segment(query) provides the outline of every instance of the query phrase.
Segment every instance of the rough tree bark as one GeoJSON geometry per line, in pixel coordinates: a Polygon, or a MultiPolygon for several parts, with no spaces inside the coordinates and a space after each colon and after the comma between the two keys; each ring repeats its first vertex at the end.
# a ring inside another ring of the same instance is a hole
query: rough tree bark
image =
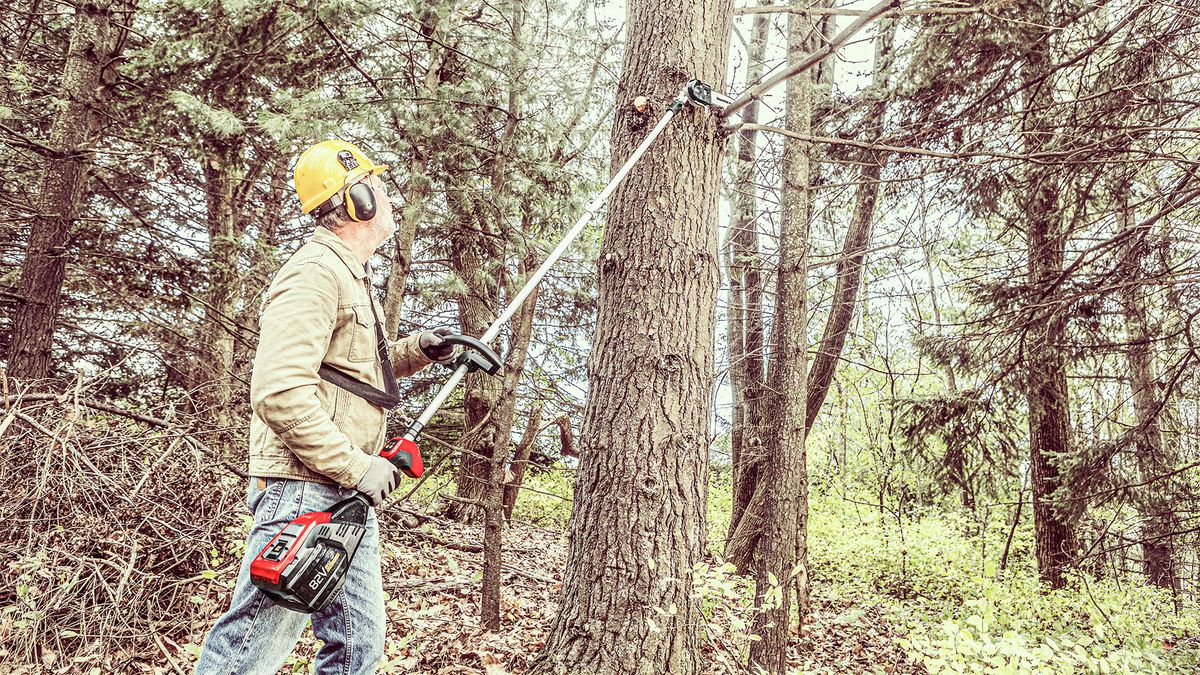
{"type": "MultiPolygon", "coordinates": [[[[1055,307],[1053,287],[1063,269],[1067,231],[1058,207],[1059,186],[1052,166],[1026,165],[1023,172],[1024,183],[1020,188],[1028,261],[1027,279],[1033,303],[1028,314],[1025,359],[1030,441],[1031,482],[1038,568],[1041,580],[1055,589],[1065,585],[1065,571],[1075,563],[1076,538],[1072,522],[1072,502],[1062,500],[1065,480],[1062,462],[1072,451],[1069,400],[1065,359],[1061,346],[1065,344],[1066,314],[1055,307]]],[[[1038,28],[1031,40],[1025,63],[1025,80],[1028,86],[1022,132],[1026,155],[1047,151],[1054,143],[1053,121],[1048,118],[1053,101],[1050,79],[1049,30],[1038,28]]]]}
{"type": "Polygon", "coordinates": [[[17,297],[7,358],[7,372],[12,376],[28,380],[44,378],[49,374],[55,325],[60,305],[67,265],[71,255],[71,234],[76,218],[86,202],[91,147],[97,137],[99,114],[106,104],[108,85],[103,75],[119,54],[136,4],[133,0],[79,2],[75,7],[74,21],[59,88],[59,96],[65,104],[55,114],[45,146],[49,149],[33,203],[36,210],[31,216],[31,233],[17,287],[17,297]]]}
{"type": "MultiPolygon", "coordinates": [[[[688,107],[680,113],[611,198],[599,263],[599,307],[589,367],[589,398],[585,411],[568,558],[557,616],[531,673],[646,674],[692,675],[700,671],[699,604],[692,591],[693,570],[703,554],[715,304],[718,282],[715,226],[723,141],[718,135],[718,121],[710,111],[688,107]]],[[[684,83],[693,76],[720,87],[725,75],[731,8],[729,2],[679,0],[632,0],[627,6],[628,32],[611,141],[612,166],[621,165],[684,83]],[[639,94],[654,102],[643,115],[628,104],[639,94]]]]}
{"type": "MultiPolygon", "coordinates": [[[[807,363],[807,271],[810,217],[810,151],[806,144],[790,137],[784,141],[782,195],[775,312],[772,328],[770,373],[769,416],[772,422],[767,439],[764,468],[753,501],[761,501],[761,521],[754,558],[756,612],[752,631],[762,639],[750,643],[747,668],[775,674],[786,674],[792,579],[797,581],[800,620],[804,618],[808,589],[806,532],[807,520],[807,471],[805,454],[807,363]]],[[[814,78],[807,72],[787,81],[786,128],[807,135],[811,130],[814,78]]],[[[789,17],[790,61],[803,57],[812,29],[805,17],[791,13],[789,17]]]]}

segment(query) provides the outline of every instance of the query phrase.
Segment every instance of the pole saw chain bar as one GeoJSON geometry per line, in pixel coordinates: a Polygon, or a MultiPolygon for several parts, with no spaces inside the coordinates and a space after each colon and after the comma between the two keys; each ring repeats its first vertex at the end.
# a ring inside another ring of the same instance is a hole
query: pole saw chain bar
{"type": "Polygon", "coordinates": [[[687,102],[700,107],[712,107],[723,108],[732,103],[733,98],[715,90],[709,85],[697,79],[688,81],[681,92],[667,108],[673,114],[681,110],[687,102]]]}
{"type": "Polygon", "coordinates": [[[715,90],[710,86],[697,79],[693,79],[688,82],[686,86],[687,95],[689,101],[698,106],[723,108],[732,103],[734,99],[722,93],[715,90]]]}

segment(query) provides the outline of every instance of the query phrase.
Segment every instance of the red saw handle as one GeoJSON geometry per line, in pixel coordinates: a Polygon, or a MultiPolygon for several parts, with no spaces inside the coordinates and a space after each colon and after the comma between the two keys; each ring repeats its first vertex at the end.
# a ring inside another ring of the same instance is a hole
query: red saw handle
{"type": "Polygon", "coordinates": [[[416,442],[403,436],[390,439],[380,456],[390,461],[404,473],[411,478],[420,478],[424,470],[422,457],[416,442]]]}

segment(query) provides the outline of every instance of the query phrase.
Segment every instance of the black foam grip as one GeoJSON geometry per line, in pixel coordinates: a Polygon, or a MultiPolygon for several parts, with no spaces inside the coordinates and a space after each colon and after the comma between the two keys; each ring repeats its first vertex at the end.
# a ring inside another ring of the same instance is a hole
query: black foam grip
{"type": "Polygon", "coordinates": [[[459,345],[472,350],[477,353],[493,366],[493,369],[498,371],[503,365],[502,359],[492,350],[487,345],[476,338],[464,335],[449,335],[443,337],[443,342],[454,345],[459,345]]]}

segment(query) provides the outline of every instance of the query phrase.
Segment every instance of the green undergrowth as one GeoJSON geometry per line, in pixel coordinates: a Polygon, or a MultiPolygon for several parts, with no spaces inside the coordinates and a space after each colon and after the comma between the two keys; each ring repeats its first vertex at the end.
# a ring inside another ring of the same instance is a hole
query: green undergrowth
{"type": "Polygon", "coordinates": [[[894,513],[832,497],[812,499],[809,542],[811,572],[815,581],[843,599],[858,604],[877,603],[885,607],[903,649],[931,673],[1200,673],[1200,613],[1194,603],[1176,608],[1168,594],[1137,579],[1102,579],[1075,577],[1066,588],[1050,592],[1038,583],[1034,566],[1032,531],[1018,527],[1010,547],[1007,569],[999,568],[1009,530],[1002,517],[983,524],[947,513],[914,511],[898,519],[894,513]]]}
{"type": "Polygon", "coordinates": [[[572,503],[574,472],[558,470],[526,475],[523,485],[527,489],[523,489],[515,505],[513,519],[544,527],[566,528],[570,513],[572,503]]]}
{"type": "MultiPolygon", "coordinates": [[[[877,605],[884,608],[899,646],[931,673],[1200,673],[1200,610],[1193,601],[1177,608],[1168,594],[1137,579],[1073,578],[1067,588],[1048,592],[1036,579],[1033,535],[1027,518],[1009,540],[1010,510],[994,511],[979,520],[937,510],[911,510],[899,516],[890,508],[835,496],[813,495],[810,499],[809,557],[817,601],[859,606],[877,605]],[[1004,569],[1000,568],[1006,544],[1009,550],[1004,569]]],[[[729,524],[731,493],[728,476],[715,472],[709,495],[709,550],[719,556],[729,524]]]]}
{"type": "MultiPolygon", "coordinates": [[[[1193,600],[1176,607],[1169,595],[1136,579],[1073,578],[1066,588],[1050,592],[1037,581],[1032,527],[1027,516],[1010,538],[1011,507],[996,508],[977,520],[949,510],[911,509],[899,516],[889,507],[832,495],[813,494],[810,498],[809,556],[816,601],[863,608],[874,605],[883,608],[898,646],[930,673],[1200,673],[1200,610],[1193,600]]],[[[741,617],[740,607],[749,607],[753,584],[734,578],[718,559],[729,524],[731,489],[728,472],[714,471],[709,485],[708,548],[718,561],[699,570],[719,612],[741,617]]],[[[513,514],[517,520],[545,527],[565,528],[570,512],[573,472],[553,471],[530,475],[513,514]]],[[[718,635],[717,644],[746,640],[747,626],[726,617],[719,623],[730,633],[718,635]]],[[[453,482],[429,481],[413,498],[431,504],[439,491],[453,490],[453,482]]]]}

